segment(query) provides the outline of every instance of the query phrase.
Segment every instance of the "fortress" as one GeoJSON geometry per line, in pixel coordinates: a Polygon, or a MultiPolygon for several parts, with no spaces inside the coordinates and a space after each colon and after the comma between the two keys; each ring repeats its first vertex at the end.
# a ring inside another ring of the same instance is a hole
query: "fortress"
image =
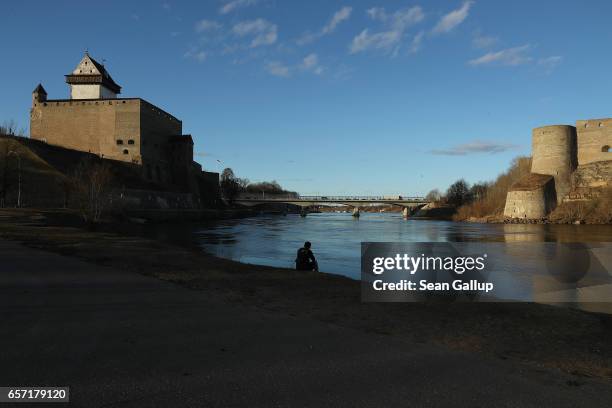
{"type": "Polygon", "coordinates": [[[612,155],[609,150],[612,143],[612,119],[577,120],[576,126],[558,125],[535,128],[532,132],[532,158],[531,173],[513,185],[507,195],[504,216],[511,218],[539,219],[544,217],[560,203],[573,200],[587,200],[596,197],[601,188],[612,187],[612,155]]]}
{"type": "Polygon", "coordinates": [[[30,122],[30,137],[52,145],[94,154],[101,158],[127,162],[139,166],[143,178],[161,185],[177,187],[184,192],[190,188],[188,184],[193,173],[202,173],[200,165],[193,161],[193,142],[191,136],[182,134],[182,121],[141,98],[118,98],[121,88],[112,78],[106,69],[86,52],[76,68],[65,77],[70,89],[70,99],[48,99],[47,93],[40,83],[33,92],[30,122]]]}

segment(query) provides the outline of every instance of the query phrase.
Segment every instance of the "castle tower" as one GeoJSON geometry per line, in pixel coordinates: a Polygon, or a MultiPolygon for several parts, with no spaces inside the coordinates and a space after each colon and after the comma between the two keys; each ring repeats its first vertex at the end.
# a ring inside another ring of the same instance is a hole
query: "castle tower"
{"type": "Polygon", "coordinates": [[[547,126],[533,129],[532,136],[532,163],[531,172],[536,174],[549,175],[554,177],[557,202],[560,203],[565,195],[569,192],[571,185],[571,175],[577,166],[576,127],[565,125],[556,125],[554,126],[547,126]]]}
{"type": "Polygon", "coordinates": [[[47,93],[42,85],[42,84],[39,83],[32,93],[32,107],[36,104],[41,102],[45,102],[47,99],[47,93]]]}
{"type": "Polygon", "coordinates": [[[106,70],[104,66],[91,57],[86,51],[82,59],[71,74],[66,75],[66,81],[70,86],[70,99],[113,99],[120,93],[121,87],[117,85],[106,70]]]}

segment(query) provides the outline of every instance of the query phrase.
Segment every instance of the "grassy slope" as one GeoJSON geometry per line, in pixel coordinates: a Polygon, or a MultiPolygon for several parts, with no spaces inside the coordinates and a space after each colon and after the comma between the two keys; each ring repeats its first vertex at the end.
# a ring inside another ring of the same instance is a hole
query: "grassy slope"
{"type": "Polygon", "coordinates": [[[19,154],[21,169],[21,192],[22,206],[34,206],[44,201],[51,202],[61,206],[63,202],[64,193],[63,186],[66,180],[65,176],[18,140],[11,138],[0,137],[0,172],[7,171],[6,177],[8,182],[7,201],[7,206],[15,205],[18,191],[19,165],[18,161],[14,154],[8,154],[11,150],[19,154]]]}

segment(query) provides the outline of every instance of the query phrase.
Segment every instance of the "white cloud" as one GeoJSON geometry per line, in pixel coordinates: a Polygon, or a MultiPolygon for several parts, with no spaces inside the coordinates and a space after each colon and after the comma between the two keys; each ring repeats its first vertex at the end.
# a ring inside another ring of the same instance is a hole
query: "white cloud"
{"type": "Polygon", "coordinates": [[[424,35],[424,31],[420,31],[419,33],[414,36],[409,49],[409,52],[413,54],[418,52],[421,48],[422,46],[422,42],[424,35]]]}
{"type": "Polygon", "coordinates": [[[188,51],[184,54],[184,57],[187,58],[195,60],[199,62],[201,62],[205,61],[208,55],[205,51],[199,50],[194,48],[188,51]]]}
{"type": "Polygon", "coordinates": [[[198,22],[197,22],[195,26],[195,30],[196,32],[200,32],[211,31],[219,29],[222,27],[218,22],[204,19],[198,22]]]}
{"type": "Polygon", "coordinates": [[[550,73],[563,61],[563,57],[561,56],[552,56],[544,58],[540,58],[537,63],[537,64],[545,69],[546,73],[550,73]]]}
{"type": "Polygon", "coordinates": [[[278,61],[270,61],[272,62],[267,62],[265,66],[266,71],[275,76],[282,77],[289,77],[290,75],[290,71],[289,67],[285,65],[278,61]]]}
{"type": "Polygon", "coordinates": [[[488,48],[494,45],[498,42],[498,37],[484,35],[479,32],[476,32],[472,40],[472,45],[474,48],[483,49],[488,48]]]}
{"type": "Polygon", "coordinates": [[[468,17],[470,8],[475,3],[472,1],[465,1],[462,6],[458,9],[452,11],[441,18],[432,31],[435,34],[445,33],[449,32],[455,28],[459,25],[468,17]]]}
{"type": "Polygon", "coordinates": [[[226,3],[219,9],[219,13],[222,14],[227,14],[237,9],[245,7],[256,4],[258,0],[233,0],[226,3]]]}
{"type": "Polygon", "coordinates": [[[370,33],[368,29],[364,29],[361,33],[354,37],[350,47],[350,53],[357,53],[368,50],[375,49],[389,50],[399,43],[401,36],[401,32],[395,31],[389,31],[374,33],[370,33]]]}
{"type": "Polygon", "coordinates": [[[259,19],[237,23],[232,30],[235,35],[242,37],[250,35],[254,37],[249,47],[254,48],[259,46],[275,44],[277,38],[277,26],[263,19],[259,18],[259,19]]]}
{"type": "Polygon", "coordinates": [[[367,10],[367,13],[373,20],[382,22],[384,27],[382,31],[375,32],[371,32],[369,28],[362,30],[352,41],[349,47],[350,54],[353,54],[370,50],[381,50],[387,53],[392,52],[397,54],[406,29],[418,23],[424,19],[424,14],[421,7],[416,6],[399,10],[392,14],[388,14],[384,8],[374,8],[367,10]]]}
{"type": "Polygon", "coordinates": [[[371,18],[375,20],[384,21],[386,20],[387,16],[385,9],[380,7],[373,7],[375,8],[368,9],[366,12],[370,17],[371,18]]]}
{"type": "Polygon", "coordinates": [[[533,59],[525,53],[532,47],[528,44],[522,46],[510,48],[494,52],[490,52],[478,58],[469,61],[468,63],[473,66],[495,64],[511,66],[515,66],[530,63],[533,59]]]}
{"type": "Polygon", "coordinates": [[[295,73],[300,72],[309,72],[317,75],[321,75],[325,69],[319,62],[319,56],[315,53],[310,53],[303,58],[299,63],[292,65],[288,65],[279,61],[270,61],[265,63],[265,70],[272,75],[280,77],[290,77],[295,73]]]}
{"type": "Polygon", "coordinates": [[[317,65],[318,63],[318,58],[317,54],[313,53],[306,56],[303,60],[303,62],[302,67],[305,69],[309,69],[317,65]]]}
{"type": "Polygon", "coordinates": [[[298,45],[303,45],[312,42],[325,35],[330,34],[334,31],[338,25],[344,21],[349,19],[351,15],[352,11],[352,7],[345,6],[336,12],[334,14],[326,25],[319,31],[315,33],[309,32],[302,35],[297,41],[298,45]]]}
{"type": "Polygon", "coordinates": [[[327,34],[333,32],[338,25],[343,21],[347,20],[350,16],[352,12],[352,7],[345,6],[335,13],[332,18],[327,25],[323,27],[322,32],[323,34],[327,34]]]}
{"type": "Polygon", "coordinates": [[[300,65],[300,68],[305,71],[310,71],[318,75],[322,74],[325,68],[319,64],[318,54],[312,53],[305,57],[300,65]]]}
{"type": "Polygon", "coordinates": [[[496,154],[515,149],[519,146],[513,144],[501,143],[493,141],[486,141],[476,140],[474,141],[458,145],[445,149],[436,149],[428,151],[430,154],[452,156],[463,156],[471,154],[496,154]]]}

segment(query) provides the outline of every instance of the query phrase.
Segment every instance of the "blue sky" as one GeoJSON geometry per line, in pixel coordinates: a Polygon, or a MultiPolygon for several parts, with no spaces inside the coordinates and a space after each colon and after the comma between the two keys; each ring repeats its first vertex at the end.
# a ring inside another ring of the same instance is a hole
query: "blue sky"
{"type": "Polygon", "coordinates": [[[612,111],[611,1],[456,1],[351,1],[212,0],[195,2],[165,1],[48,2],[1,2],[2,96],[0,100],[0,121],[12,119],[27,128],[31,91],[41,81],[52,98],[66,98],[69,92],[63,76],[72,70],[86,49],[106,66],[126,97],[142,97],[182,119],[184,131],[194,135],[196,158],[208,170],[218,171],[227,166],[252,181],[274,180],[303,194],[424,194],[432,188],[445,188],[460,176],[471,182],[492,179],[507,167],[513,157],[530,152],[530,128],[547,124],[572,123],[577,119],[609,117],[612,111]]]}

